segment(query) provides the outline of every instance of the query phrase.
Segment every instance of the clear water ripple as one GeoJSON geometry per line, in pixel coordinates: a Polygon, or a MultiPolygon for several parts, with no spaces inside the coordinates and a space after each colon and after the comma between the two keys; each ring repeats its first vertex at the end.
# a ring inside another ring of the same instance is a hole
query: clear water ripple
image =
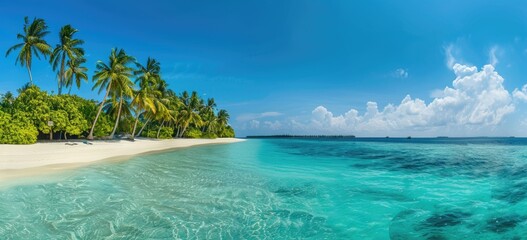
{"type": "Polygon", "coordinates": [[[0,189],[0,237],[8,239],[461,239],[523,239],[527,234],[527,139],[454,139],[404,140],[400,139],[338,140],[294,140],[266,139],[226,145],[200,147],[137,157],[129,161],[104,163],[55,175],[52,180],[42,181],[36,179],[28,184],[15,185],[0,189]]]}

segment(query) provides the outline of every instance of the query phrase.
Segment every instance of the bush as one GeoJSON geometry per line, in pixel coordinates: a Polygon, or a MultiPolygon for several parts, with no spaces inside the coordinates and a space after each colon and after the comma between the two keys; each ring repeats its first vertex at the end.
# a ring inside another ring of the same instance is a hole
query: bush
{"type": "Polygon", "coordinates": [[[173,128],[169,127],[162,127],[160,133],[159,138],[162,139],[168,139],[172,138],[172,135],[174,131],[173,128]]]}
{"type": "Polygon", "coordinates": [[[111,132],[113,128],[113,124],[111,121],[109,116],[105,114],[101,113],[97,122],[95,126],[94,132],[94,136],[99,137],[108,136],[111,132]]]}
{"type": "Polygon", "coordinates": [[[218,137],[215,133],[211,132],[205,132],[207,133],[203,133],[201,137],[204,138],[212,139],[216,139],[218,137]]]}
{"type": "MultiPolygon", "coordinates": [[[[172,138],[173,132],[174,131],[173,128],[169,127],[162,127],[159,135],[159,139],[168,139],[172,138]]],[[[141,135],[142,137],[153,138],[157,138],[158,127],[154,129],[144,130],[141,135]]]]}
{"type": "Polygon", "coordinates": [[[223,138],[233,138],[235,137],[235,133],[233,128],[229,126],[225,127],[221,132],[220,137],[223,138]]]}
{"type": "Polygon", "coordinates": [[[187,138],[201,138],[202,134],[202,133],[199,129],[191,128],[192,129],[188,129],[184,134],[184,137],[187,138]]]}
{"type": "Polygon", "coordinates": [[[36,143],[38,132],[35,126],[32,125],[29,120],[22,117],[22,116],[15,113],[15,117],[1,111],[0,112],[0,126],[2,126],[0,129],[0,144],[31,144],[36,143]]]}

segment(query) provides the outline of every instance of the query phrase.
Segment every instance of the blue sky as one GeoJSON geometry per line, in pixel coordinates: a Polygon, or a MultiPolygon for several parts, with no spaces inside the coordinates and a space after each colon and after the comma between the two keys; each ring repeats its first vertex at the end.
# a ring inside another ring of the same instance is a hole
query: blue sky
{"type": "MultiPolygon", "coordinates": [[[[21,32],[24,16],[45,18],[50,28],[49,43],[57,44],[59,28],[68,23],[79,30],[78,37],[86,41],[85,47],[91,76],[97,59],[105,61],[112,47],[123,48],[143,63],[149,55],[162,62],[163,76],[175,91],[196,90],[206,97],[214,97],[220,107],[225,108],[231,113],[231,123],[239,135],[292,133],[297,134],[355,134],[359,136],[410,135],[422,136],[527,135],[526,107],[527,89],[521,90],[527,79],[527,5],[521,1],[373,1],[101,1],[43,1],[30,0],[22,4],[11,1],[3,4],[0,25],[0,49],[5,49],[17,43],[16,34],[21,32]],[[490,63],[493,69],[483,67],[490,63]]],[[[14,65],[15,54],[0,60],[0,92],[14,91],[28,81],[26,69],[14,65]]],[[[43,60],[33,62],[33,74],[36,84],[49,91],[56,90],[56,80],[49,64],[43,60]]],[[[91,88],[91,81],[73,92],[88,98],[101,99],[91,88]]]]}

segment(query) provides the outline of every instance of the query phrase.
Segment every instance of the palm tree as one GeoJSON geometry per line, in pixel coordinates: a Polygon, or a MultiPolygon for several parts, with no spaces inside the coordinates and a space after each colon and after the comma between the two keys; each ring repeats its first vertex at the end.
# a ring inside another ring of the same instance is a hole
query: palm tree
{"type": "Polygon", "coordinates": [[[139,117],[145,113],[146,112],[151,112],[154,116],[156,113],[156,109],[154,97],[155,94],[152,93],[153,90],[149,88],[141,88],[140,90],[136,91],[136,93],[134,99],[132,100],[132,104],[135,108],[135,114],[136,116],[134,125],[131,137],[132,137],[132,141],[135,137],[135,133],[139,119],[139,117]]]}
{"type": "Polygon", "coordinates": [[[131,115],[131,111],[130,107],[129,96],[125,96],[122,91],[117,95],[113,94],[110,102],[109,102],[105,105],[104,109],[106,113],[115,117],[115,122],[114,127],[111,134],[110,134],[109,138],[113,138],[119,125],[120,119],[121,121],[122,116],[127,116],[131,115]]]}
{"type": "Polygon", "coordinates": [[[115,88],[119,88],[127,93],[127,95],[131,95],[132,88],[126,88],[123,86],[130,86],[133,69],[127,65],[134,62],[134,58],[126,54],[123,49],[114,49],[111,50],[108,65],[101,61],[97,62],[95,74],[92,79],[96,82],[93,89],[99,88],[99,94],[105,89],[106,91],[92,126],[89,134],[87,138],[89,139],[93,139],[93,135],[94,129],[108,95],[115,88]]]}
{"type": "Polygon", "coordinates": [[[182,131],[180,132],[178,137],[182,137],[190,124],[194,124],[198,127],[202,124],[202,120],[199,114],[198,109],[199,111],[200,102],[199,98],[196,92],[192,92],[191,96],[188,98],[188,93],[184,92],[182,98],[184,105],[180,113],[181,122],[182,126],[182,131]]]}
{"type": "Polygon", "coordinates": [[[59,35],[60,43],[56,45],[51,55],[50,61],[55,71],[60,63],[60,68],[58,74],[58,94],[61,95],[63,86],[66,82],[65,70],[65,66],[68,60],[70,61],[76,58],[83,58],[84,54],[84,50],[80,47],[84,42],[83,40],[75,39],[73,35],[79,31],[70,25],[65,25],[60,29],[59,35]]]}
{"type": "Polygon", "coordinates": [[[138,135],[140,134],[152,116],[155,117],[157,108],[156,109],[157,101],[162,95],[164,93],[158,89],[162,88],[166,87],[166,83],[161,79],[160,74],[161,70],[160,63],[154,59],[149,57],[146,64],[144,66],[139,63],[136,63],[137,69],[134,73],[137,77],[136,82],[140,89],[136,93],[132,103],[136,110],[136,118],[132,134],[132,139],[135,138],[135,132],[140,115],[144,116],[147,112],[150,116],[143,126],[138,135]]]}
{"type": "Polygon", "coordinates": [[[157,121],[162,121],[158,129],[157,136],[157,138],[159,138],[160,132],[165,122],[170,121],[173,119],[171,111],[167,106],[166,104],[168,104],[168,99],[164,99],[162,100],[156,100],[155,102],[156,108],[156,112],[155,116],[157,121]]]}
{"type": "Polygon", "coordinates": [[[228,123],[230,116],[226,110],[222,109],[220,110],[219,111],[217,117],[217,122],[219,126],[219,128],[218,130],[220,134],[217,136],[221,135],[221,133],[228,124],[228,123]]]}
{"type": "Polygon", "coordinates": [[[0,102],[0,110],[6,111],[7,113],[12,114],[13,114],[13,105],[15,101],[16,98],[14,96],[12,92],[9,91],[4,94],[0,94],[2,95],[0,102]]]}
{"type": "Polygon", "coordinates": [[[31,70],[31,66],[32,62],[33,54],[39,59],[40,59],[39,53],[45,57],[51,53],[51,48],[47,42],[43,38],[50,32],[46,30],[48,27],[43,19],[36,18],[29,24],[29,18],[25,16],[24,21],[23,34],[17,34],[17,39],[22,40],[22,42],[15,45],[8,49],[6,53],[6,57],[14,50],[21,49],[16,59],[15,63],[19,63],[27,68],[31,85],[33,85],[31,70]]]}
{"type": "Polygon", "coordinates": [[[82,57],[77,57],[69,60],[67,66],[68,67],[64,73],[65,80],[64,85],[64,86],[69,87],[68,95],[69,93],[70,95],[74,80],[78,89],[80,89],[80,85],[82,80],[87,81],[88,77],[87,73],[85,73],[89,70],[85,67],[80,65],[85,64],[86,60],[86,59],[82,57]]]}
{"type": "Polygon", "coordinates": [[[210,132],[211,128],[211,127],[216,119],[215,120],[215,116],[214,112],[217,105],[216,104],[214,98],[209,98],[206,105],[204,105],[200,114],[202,117],[204,121],[202,132],[206,132],[204,131],[210,132]]]}

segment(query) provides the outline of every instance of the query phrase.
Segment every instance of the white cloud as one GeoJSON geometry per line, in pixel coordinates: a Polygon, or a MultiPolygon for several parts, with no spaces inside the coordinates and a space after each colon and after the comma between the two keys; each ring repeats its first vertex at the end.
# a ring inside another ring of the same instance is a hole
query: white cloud
{"type": "Polygon", "coordinates": [[[406,78],[408,77],[408,73],[406,69],[400,68],[396,69],[393,73],[393,76],[399,78],[406,78]]]}
{"type": "Polygon", "coordinates": [[[451,87],[445,87],[441,97],[436,97],[428,104],[417,98],[413,100],[409,94],[397,105],[388,104],[380,112],[376,102],[368,102],[366,112],[361,116],[357,110],[353,109],[342,115],[335,115],[322,106],[317,107],[313,112],[313,118],[315,125],[324,127],[328,130],[337,129],[355,131],[396,130],[422,128],[429,128],[452,125],[482,125],[486,126],[499,124],[504,116],[514,111],[511,95],[503,86],[503,78],[495,71],[493,66],[487,65],[479,72],[476,67],[455,64],[453,68],[456,75],[451,87]]]}
{"type": "Polygon", "coordinates": [[[311,114],[311,120],[306,122],[291,121],[287,122],[266,122],[260,127],[266,127],[273,130],[290,128],[294,131],[304,133],[347,134],[378,135],[393,132],[416,132],[420,133],[435,131],[440,134],[448,134],[442,130],[453,129],[460,129],[464,131],[485,127],[491,129],[500,124],[506,115],[514,112],[515,108],[512,97],[527,101],[527,85],[520,90],[516,89],[511,95],[503,86],[504,79],[497,73],[492,65],[485,65],[479,72],[476,67],[458,64],[454,64],[452,68],[456,76],[451,85],[441,90],[434,91],[435,98],[429,104],[418,98],[413,98],[409,95],[403,98],[399,104],[388,104],[381,110],[376,102],[371,101],[366,103],[366,110],[363,114],[354,108],[341,115],[335,114],[323,106],[316,107],[311,114]]]}
{"type": "Polygon", "coordinates": [[[446,64],[448,68],[452,68],[456,62],[456,60],[453,54],[454,49],[454,45],[452,44],[447,45],[449,46],[444,47],[444,49],[446,57],[446,64]]]}
{"type": "Polygon", "coordinates": [[[278,121],[272,121],[274,122],[269,121],[265,121],[264,123],[265,127],[271,130],[277,130],[281,129],[282,125],[283,124],[278,121]]]}
{"type": "Polygon", "coordinates": [[[514,98],[519,100],[526,101],[527,101],[527,84],[523,86],[521,90],[517,89],[518,88],[514,89],[512,94],[514,98]]]}
{"type": "Polygon", "coordinates": [[[249,125],[248,127],[252,129],[256,129],[260,127],[260,122],[257,120],[251,120],[250,122],[249,120],[249,125]]]}
{"type": "Polygon", "coordinates": [[[261,113],[248,113],[239,115],[236,119],[236,120],[244,122],[244,121],[248,121],[257,119],[271,117],[275,117],[283,115],[282,113],[278,112],[265,112],[261,113]]]}
{"type": "Polygon", "coordinates": [[[493,46],[489,51],[489,60],[488,60],[491,65],[495,67],[499,62],[498,58],[497,57],[498,52],[499,54],[499,50],[498,46],[493,46]]]}

